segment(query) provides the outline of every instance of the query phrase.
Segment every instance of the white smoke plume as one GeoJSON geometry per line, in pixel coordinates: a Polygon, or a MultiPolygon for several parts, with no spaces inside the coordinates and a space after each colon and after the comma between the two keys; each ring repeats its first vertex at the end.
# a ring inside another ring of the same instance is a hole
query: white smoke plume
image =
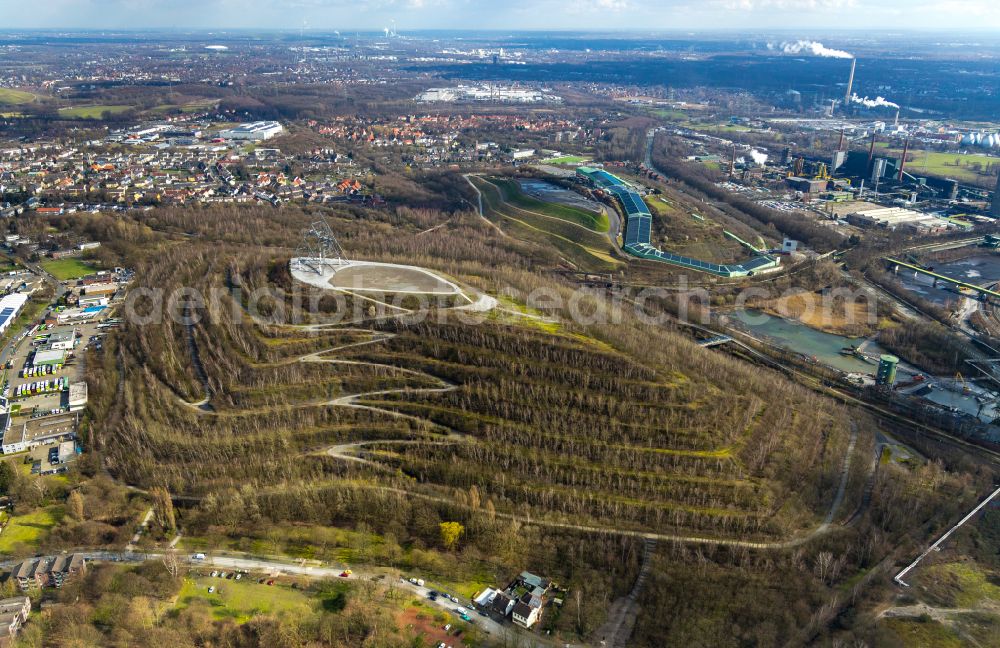
{"type": "Polygon", "coordinates": [[[794,54],[805,53],[817,56],[831,58],[854,58],[853,55],[845,51],[828,48],[821,43],[808,40],[799,40],[794,42],[783,42],[780,47],[783,52],[789,54],[794,54]]]}
{"type": "Polygon", "coordinates": [[[875,99],[871,99],[867,96],[863,98],[854,93],[851,97],[851,102],[859,104],[869,108],[885,107],[899,109],[899,105],[888,100],[878,95],[875,99]]]}
{"type": "Polygon", "coordinates": [[[763,166],[768,158],[768,155],[759,151],[755,149],[750,149],[749,154],[753,160],[757,165],[763,166]]]}

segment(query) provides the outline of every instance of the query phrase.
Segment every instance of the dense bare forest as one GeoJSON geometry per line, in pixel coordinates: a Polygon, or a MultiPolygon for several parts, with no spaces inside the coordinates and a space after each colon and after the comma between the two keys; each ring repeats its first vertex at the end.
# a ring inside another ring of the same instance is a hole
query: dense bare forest
{"type": "MultiPolygon", "coordinates": [[[[519,316],[519,298],[541,287],[569,302],[571,286],[537,271],[558,263],[544,247],[499,236],[478,216],[402,208],[374,213],[329,212],[330,221],[350,256],[421,264],[471,287],[503,295],[512,308],[497,311],[475,326],[440,314],[415,322],[374,307],[305,292],[289,275],[287,262],[313,214],[297,209],[211,207],[94,220],[68,218],[59,226],[119,240],[117,252],[140,270],[129,306],[138,314],[197,315],[189,325],[169,316],[128,322],[88,364],[94,425],[87,443],[116,479],[145,488],[164,487],[184,504],[178,514],[189,532],[222,540],[265,536],[270,528],[366,528],[393,546],[432,550],[440,545],[439,522],[453,520],[463,523],[462,561],[487,562],[499,570],[531,568],[582,592],[578,613],[557,615],[551,629],[587,637],[601,625],[609,602],[627,592],[639,568],[639,541],[615,535],[620,530],[774,542],[809,535],[834,499],[852,427],[849,411],[774,374],[700,347],[670,327],[653,326],[595,294],[582,299],[584,310],[607,314],[606,324],[575,324],[562,307],[543,312],[544,319],[519,316]],[[364,442],[360,462],[346,461],[326,451],[336,445],[364,442]],[[213,297],[203,306],[191,297],[172,301],[163,298],[183,286],[213,297]],[[362,316],[333,327],[313,326],[340,309],[362,316]]],[[[660,638],[718,637],[725,624],[699,630],[675,619],[667,629],[657,613],[683,590],[694,591],[715,614],[740,614],[748,625],[769,615],[773,606],[813,590],[769,631],[760,630],[738,642],[771,645],[813,619],[833,588],[852,571],[883,558],[888,536],[874,530],[875,517],[915,498],[962,497],[965,486],[943,476],[918,490],[901,490],[892,480],[876,484],[862,525],[766,558],[737,547],[727,550],[673,543],[660,553],[635,635],[636,645],[661,645],[660,638]],[[760,582],[785,579],[773,599],[712,597],[713,580],[687,581],[698,569],[760,582]],[[783,577],[825,551],[831,552],[839,567],[789,580],[783,577]]],[[[859,504],[872,428],[863,420],[844,510],[859,504]]],[[[413,554],[379,550],[367,559],[413,569],[413,554]]],[[[444,578],[448,565],[427,558],[415,566],[444,578]]],[[[914,509],[930,521],[933,509],[914,509]]]]}

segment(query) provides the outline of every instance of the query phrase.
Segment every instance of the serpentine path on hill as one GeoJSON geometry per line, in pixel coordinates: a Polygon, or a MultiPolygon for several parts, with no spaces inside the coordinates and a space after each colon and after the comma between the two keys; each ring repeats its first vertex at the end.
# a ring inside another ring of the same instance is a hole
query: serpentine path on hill
{"type": "MultiPolygon", "coordinates": [[[[347,332],[372,334],[372,339],[337,346],[309,353],[274,364],[283,365],[299,362],[367,366],[416,376],[438,382],[438,387],[384,389],[343,395],[328,401],[301,403],[301,407],[327,406],[352,408],[386,415],[394,418],[410,420],[441,429],[444,434],[421,438],[364,440],[331,445],[321,452],[347,462],[365,464],[378,470],[386,470],[384,466],[363,456],[363,451],[367,446],[391,444],[395,445],[475,443],[475,439],[423,418],[365,402],[368,398],[398,394],[435,394],[451,392],[459,387],[436,376],[417,370],[376,362],[341,359],[329,356],[341,350],[380,343],[394,338],[395,334],[356,327],[362,320],[337,324],[286,325],[287,328],[317,332],[347,332]]],[[[582,524],[545,519],[497,511],[492,513],[497,517],[525,524],[599,534],[610,534],[663,542],[737,547],[760,550],[782,550],[800,546],[829,531],[844,498],[858,432],[852,424],[850,441],[843,460],[838,489],[822,522],[808,532],[796,534],[783,540],[752,540],[654,532],[610,526],[582,524]]],[[[395,487],[374,484],[365,487],[388,493],[465,508],[472,508],[454,498],[417,492],[395,487]]],[[[486,310],[497,308],[498,304],[494,298],[481,294],[478,300],[454,309],[486,310]]],[[[192,408],[201,415],[211,416],[218,414],[203,402],[192,408]]],[[[500,309],[514,315],[523,314],[500,309]]],[[[389,315],[377,319],[394,317],[389,315]]]]}

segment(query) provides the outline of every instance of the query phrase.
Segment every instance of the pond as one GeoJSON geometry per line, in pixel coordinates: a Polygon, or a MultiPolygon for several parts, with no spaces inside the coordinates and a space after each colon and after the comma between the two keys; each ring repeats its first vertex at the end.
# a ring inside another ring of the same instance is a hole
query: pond
{"type": "MultiPolygon", "coordinates": [[[[780,318],[752,309],[747,309],[734,312],[732,317],[738,323],[755,335],[768,338],[777,345],[806,356],[813,357],[819,362],[845,372],[874,374],[877,367],[877,360],[866,361],[852,355],[843,355],[839,352],[845,347],[862,345],[866,338],[853,338],[824,332],[813,329],[797,321],[780,318]]],[[[887,351],[873,342],[864,343],[863,351],[868,357],[875,358],[887,351]]]]}

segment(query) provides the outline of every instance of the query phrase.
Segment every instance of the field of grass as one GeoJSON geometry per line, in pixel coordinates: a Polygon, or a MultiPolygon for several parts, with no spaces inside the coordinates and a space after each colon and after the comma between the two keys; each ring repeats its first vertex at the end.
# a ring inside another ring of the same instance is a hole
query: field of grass
{"type": "Polygon", "coordinates": [[[697,122],[687,122],[681,125],[694,130],[703,132],[726,133],[736,133],[753,132],[752,128],[743,125],[726,123],[709,124],[697,122]]]}
{"type": "Polygon", "coordinates": [[[0,535],[0,554],[9,554],[20,545],[31,546],[43,539],[46,534],[59,522],[63,515],[63,506],[54,505],[22,515],[14,515],[0,535]]]}
{"type": "Polygon", "coordinates": [[[540,200],[524,193],[515,180],[494,178],[487,181],[500,188],[504,200],[522,209],[569,222],[600,233],[607,232],[609,228],[609,222],[607,216],[601,212],[594,212],[568,205],[540,200]]]}
{"type": "Polygon", "coordinates": [[[192,578],[186,578],[177,598],[177,609],[200,603],[211,605],[212,615],[217,619],[232,619],[240,623],[245,622],[259,614],[288,615],[294,617],[304,617],[313,612],[321,605],[321,600],[300,589],[295,589],[282,585],[269,585],[257,583],[255,579],[247,578],[239,581],[204,576],[192,578]],[[216,587],[215,591],[209,595],[208,590],[209,586],[216,587]]]}
{"type": "MultiPolygon", "coordinates": [[[[994,178],[993,174],[983,175],[977,172],[977,165],[984,171],[991,165],[1000,165],[1000,158],[977,154],[966,154],[954,152],[945,152],[927,151],[910,149],[906,166],[906,171],[917,176],[924,175],[953,179],[965,182],[988,182],[994,178]]],[[[886,142],[876,144],[884,154],[899,157],[902,153],[902,149],[890,148],[886,142]]]]}
{"type": "Polygon", "coordinates": [[[79,106],[60,108],[59,113],[61,117],[80,119],[101,119],[104,112],[114,113],[121,113],[130,110],[134,106],[126,105],[92,105],[90,106],[79,106]]]}
{"type": "Polygon", "coordinates": [[[82,260],[73,258],[65,258],[40,261],[42,268],[60,280],[64,281],[78,278],[90,274],[96,270],[96,266],[82,260]]]}
{"type": "Polygon", "coordinates": [[[651,111],[654,115],[663,119],[676,120],[686,120],[688,116],[686,112],[676,109],[658,108],[651,111]]]}
{"type": "Polygon", "coordinates": [[[217,105],[218,100],[211,99],[195,101],[183,104],[163,104],[150,109],[149,113],[164,113],[178,110],[183,113],[195,113],[205,111],[217,105]]]}
{"type": "Polygon", "coordinates": [[[930,619],[900,619],[890,619],[885,622],[885,631],[891,633],[896,639],[909,648],[961,648],[966,645],[953,631],[941,623],[930,619]]]}
{"type": "Polygon", "coordinates": [[[36,98],[33,93],[7,88],[0,88],[0,104],[18,105],[32,102],[36,98]]]}
{"type": "Polygon", "coordinates": [[[990,576],[973,561],[967,562],[953,562],[934,565],[919,575],[918,583],[932,593],[933,601],[940,605],[950,607],[975,607],[987,601],[1000,601],[1000,585],[990,581],[990,576]]]}
{"type": "Polygon", "coordinates": [[[573,155],[562,156],[542,161],[549,164],[581,164],[589,161],[590,159],[586,157],[573,155]]]}
{"type": "MultiPolygon", "coordinates": [[[[503,229],[516,238],[535,242],[549,247],[581,269],[598,272],[606,272],[621,264],[613,256],[613,249],[607,237],[591,229],[561,218],[534,212],[525,207],[506,202],[500,186],[484,179],[473,179],[482,194],[486,215],[498,223],[503,229]]],[[[521,200],[522,205],[531,204],[521,200]]],[[[535,201],[543,205],[548,204],[535,201]]]]}
{"type": "MultiPolygon", "coordinates": [[[[12,323],[0,336],[0,345],[5,344],[9,340],[14,338],[26,326],[34,322],[42,315],[49,305],[49,300],[41,294],[35,294],[28,302],[12,323]]],[[[44,295],[48,295],[47,291],[44,295]]]]}

